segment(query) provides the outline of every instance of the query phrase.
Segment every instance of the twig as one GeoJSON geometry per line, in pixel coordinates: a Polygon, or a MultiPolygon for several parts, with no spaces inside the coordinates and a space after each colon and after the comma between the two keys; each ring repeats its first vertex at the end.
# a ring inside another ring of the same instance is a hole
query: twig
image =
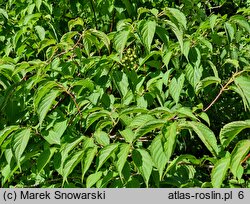
{"type": "Polygon", "coordinates": [[[222,93],[226,90],[228,90],[227,87],[234,81],[235,77],[241,74],[247,70],[243,70],[239,72],[237,72],[234,74],[233,75],[229,80],[221,89],[218,94],[215,98],[207,107],[208,108],[206,108],[202,111],[205,112],[209,109],[210,109],[213,104],[218,100],[222,93]]]}
{"type": "Polygon", "coordinates": [[[241,165],[242,164],[247,161],[250,157],[250,153],[241,161],[241,165]]]}

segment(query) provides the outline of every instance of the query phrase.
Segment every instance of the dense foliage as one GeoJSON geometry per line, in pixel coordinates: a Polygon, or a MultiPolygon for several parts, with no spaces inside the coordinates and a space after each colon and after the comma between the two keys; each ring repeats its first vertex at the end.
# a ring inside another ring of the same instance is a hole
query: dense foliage
{"type": "Polygon", "coordinates": [[[250,0],[214,0],[210,1],[186,0],[172,1],[156,0],[0,0],[0,171],[1,187],[207,187],[250,187],[250,161],[249,157],[250,145],[250,25],[250,0]]]}

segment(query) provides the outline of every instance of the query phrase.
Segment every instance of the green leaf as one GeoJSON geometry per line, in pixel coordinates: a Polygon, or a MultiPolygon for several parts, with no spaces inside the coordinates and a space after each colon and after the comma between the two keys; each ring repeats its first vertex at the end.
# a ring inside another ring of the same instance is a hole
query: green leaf
{"type": "Polygon", "coordinates": [[[114,38],[114,47],[119,54],[120,54],[120,58],[122,58],[122,54],[126,44],[129,36],[130,34],[130,30],[123,30],[118,32],[117,32],[114,38]]]}
{"type": "Polygon", "coordinates": [[[250,28],[249,21],[247,21],[245,17],[241,15],[234,15],[236,16],[232,16],[230,20],[236,23],[241,27],[245,29],[248,33],[249,35],[250,31],[250,28]]]}
{"type": "Polygon", "coordinates": [[[62,171],[63,171],[63,184],[67,179],[68,175],[73,171],[76,166],[83,158],[84,150],[81,150],[75,153],[72,154],[74,155],[70,155],[69,159],[66,161],[62,171]]]}
{"type": "Polygon", "coordinates": [[[168,161],[168,159],[165,152],[164,151],[162,139],[163,138],[159,135],[155,137],[150,146],[150,151],[151,157],[155,167],[158,169],[160,178],[160,182],[162,180],[162,176],[166,165],[168,161]]]}
{"type": "Polygon", "coordinates": [[[91,148],[90,148],[86,151],[82,165],[82,182],[86,173],[90,167],[93,161],[93,160],[97,153],[97,149],[98,150],[96,146],[91,148]]]}
{"type": "Polygon", "coordinates": [[[250,110],[250,88],[249,90],[250,84],[250,77],[248,76],[244,76],[243,75],[236,77],[235,80],[234,79],[236,85],[239,90],[239,92],[238,92],[241,96],[243,99],[245,108],[250,110]]]}
{"type": "Polygon", "coordinates": [[[153,167],[152,159],[151,158],[149,154],[146,150],[142,149],[135,149],[132,153],[132,158],[135,164],[142,176],[145,182],[147,187],[148,187],[148,184],[149,180],[153,167]]]}
{"type": "Polygon", "coordinates": [[[6,128],[0,131],[0,147],[4,141],[11,133],[19,128],[18,126],[7,126],[6,128]]]}
{"type": "Polygon", "coordinates": [[[35,30],[41,41],[45,39],[45,31],[43,27],[41,26],[35,26],[35,30]]]}
{"type": "Polygon", "coordinates": [[[250,120],[246,120],[244,121],[235,121],[227,124],[221,129],[219,137],[220,137],[220,141],[224,148],[226,148],[235,137],[237,135],[243,130],[247,128],[250,128],[250,120]]]}
{"type": "Polygon", "coordinates": [[[110,41],[107,35],[103,32],[98,30],[92,29],[88,30],[94,35],[100,39],[100,42],[103,42],[106,47],[108,50],[109,52],[110,50],[110,41]]]}
{"type": "Polygon", "coordinates": [[[130,150],[131,147],[130,144],[121,144],[119,147],[119,153],[117,155],[118,160],[116,164],[116,165],[120,178],[122,178],[122,171],[126,161],[127,161],[127,160],[130,150]]]}
{"type": "Polygon", "coordinates": [[[167,162],[169,161],[174,151],[177,137],[177,123],[175,122],[173,123],[167,127],[165,131],[163,132],[165,140],[167,141],[165,142],[164,143],[164,151],[166,155],[166,158],[167,162]]]}
{"type": "Polygon", "coordinates": [[[165,12],[173,23],[175,23],[177,26],[182,28],[183,29],[187,29],[187,21],[186,17],[180,10],[173,8],[167,8],[166,7],[165,12]]]}
{"type": "Polygon", "coordinates": [[[137,138],[141,137],[150,132],[154,130],[162,127],[166,122],[165,120],[155,119],[147,122],[136,130],[135,133],[135,137],[137,138]]]}
{"type": "Polygon", "coordinates": [[[48,81],[47,83],[40,85],[36,92],[34,96],[34,105],[35,111],[36,111],[41,100],[51,89],[58,86],[56,82],[54,81],[48,81]]]}
{"type": "Polygon", "coordinates": [[[181,51],[183,53],[184,53],[184,49],[183,36],[183,30],[180,30],[175,24],[168,20],[165,20],[165,21],[170,27],[170,28],[174,33],[177,38],[180,45],[181,51]]]}
{"type": "Polygon", "coordinates": [[[185,79],[185,75],[183,74],[177,79],[174,77],[171,81],[169,87],[170,94],[174,100],[176,104],[179,102],[180,96],[184,83],[185,79]]]}
{"type": "Polygon", "coordinates": [[[216,162],[214,168],[212,169],[211,178],[212,184],[214,189],[215,188],[220,188],[225,178],[230,165],[230,154],[227,154],[226,156],[216,162]]]}
{"type": "MultiPolygon", "coordinates": [[[[68,141],[68,142],[62,145],[60,149],[60,153],[56,154],[59,156],[57,158],[55,154],[54,161],[55,168],[59,173],[59,174],[63,175],[63,173],[62,168],[63,170],[65,160],[68,158],[69,152],[75,148],[75,147],[86,137],[82,136],[71,142],[68,141]]],[[[93,138],[89,138],[84,141],[85,143],[89,143],[93,142],[93,138]]]]}
{"type": "Polygon", "coordinates": [[[100,110],[102,111],[92,113],[87,117],[86,124],[86,131],[90,126],[92,124],[99,119],[103,117],[109,117],[110,119],[110,114],[109,112],[105,110],[100,110]]]}
{"type": "Polygon", "coordinates": [[[228,41],[231,42],[232,42],[233,38],[234,40],[235,33],[235,29],[231,23],[227,22],[225,22],[225,29],[227,33],[228,37],[228,41]]]}
{"type": "Polygon", "coordinates": [[[98,163],[96,171],[98,171],[101,167],[109,158],[112,154],[113,153],[116,151],[119,145],[118,143],[114,143],[112,144],[111,144],[107,146],[106,146],[101,150],[100,151],[98,157],[98,163]]]}
{"type": "Polygon", "coordinates": [[[231,171],[236,178],[237,176],[239,168],[240,170],[241,164],[241,163],[246,155],[249,153],[250,149],[250,140],[240,140],[236,145],[231,154],[231,160],[230,167],[231,171]]]}
{"type": "Polygon", "coordinates": [[[155,34],[156,28],[156,23],[155,21],[141,20],[138,25],[138,29],[141,39],[143,43],[146,48],[147,52],[149,53],[151,49],[151,45],[155,34]]]}
{"type": "Polygon", "coordinates": [[[35,4],[38,11],[40,12],[40,8],[42,3],[42,0],[35,0],[35,4]]]}
{"type": "Polygon", "coordinates": [[[53,147],[51,148],[49,148],[43,151],[39,156],[37,160],[37,170],[39,174],[43,169],[50,161],[52,157],[57,149],[58,148],[53,147]]]}
{"type": "Polygon", "coordinates": [[[54,102],[56,98],[60,92],[59,90],[53,90],[53,89],[43,97],[40,102],[38,106],[37,111],[39,119],[39,125],[41,126],[43,121],[47,114],[54,102]]]}
{"type": "Polygon", "coordinates": [[[25,128],[18,130],[13,133],[12,138],[12,148],[13,154],[17,162],[20,169],[21,169],[20,163],[21,157],[26,148],[30,138],[30,131],[32,131],[28,128],[25,128]]]}
{"type": "Polygon", "coordinates": [[[119,131],[122,136],[125,140],[126,142],[131,143],[133,142],[135,138],[135,134],[134,133],[131,129],[127,128],[125,130],[121,131],[119,131]]]}
{"type": "Polygon", "coordinates": [[[77,25],[83,26],[84,24],[83,19],[79,17],[78,18],[70,20],[68,23],[69,31],[72,31],[72,27],[73,28],[77,25]]]}
{"type": "Polygon", "coordinates": [[[60,140],[63,134],[67,128],[67,120],[63,120],[65,121],[55,122],[57,123],[53,124],[53,127],[50,131],[49,129],[48,135],[43,135],[45,140],[51,145],[53,144],[57,144],[59,145],[61,144],[60,140]]]}
{"type": "Polygon", "coordinates": [[[215,136],[212,130],[211,130],[205,125],[199,122],[189,121],[186,124],[194,130],[204,144],[211,153],[215,156],[219,155],[218,154],[219,149],[218,151],[217,141],[215,136]]]}
{"type": "Polygon", "coordinates": [[[98,130],[94,133],[94,137],[98,144],[103,145],[101,146],[106,146],[110,144],[110,140],[109,136],[106,132],[99,130],[98,130]]]}
{"type": "Polygon", "coordinates": [[[99,181],[102,176],[103,173],[101,172],[98,172],[94,173],[88,176],[87,180],[86,181],[86,188],[90,188],[98,181],[99,181]]]}
{"type": "Polygon", "coordinates": [[[190,108],[186,107],[182,107],[180,108],[176,111],[177,113],[190,118],[191,119],[195,121],[197,121],[197,117],[195,116],[190,108]]]}

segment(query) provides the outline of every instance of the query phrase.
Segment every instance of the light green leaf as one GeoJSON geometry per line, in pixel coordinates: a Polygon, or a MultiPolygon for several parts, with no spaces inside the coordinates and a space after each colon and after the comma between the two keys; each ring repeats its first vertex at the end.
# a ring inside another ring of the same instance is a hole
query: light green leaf
{"type": "Polygon", "coordinates": [[[35,4],[38,11],[40,12],[40,8],[42,3],[42,0],[35,0],[35,4]]]}
{"type": "Polygon", "coordinates": [[[118,53],[119,51],[120,57],[121,58],[122,58],[122,54],[128,39],[130,32],[130,30],[124,30],[117,32],[114,38],[114,48],[115,48],[118,53]]]}
{"type": "Polygon", "coordinates": [[[141,126],[146,125],[144,124],[150,121],[155,120],[155,117],[151,116],[153,115],[145,114],[141,114],[136,116],[135,116],[132,120],[130,124],[129,123],[128,128],[132,129],[137,128],[141,126]]]}
{"type": "Polygon", "coordinates": [[[177,123],[175,122],[173,123],[169,126],[166,129],[163,133],[166,141],[164,144],[164,149],[166,156],[167,161],[169,161],[169,160],[171,157],[174,151],[177,137],[177,123]]]}
{"type": "Polygon", "coordinates": [[[210,25],[211,30],[213,31],[216,23],[216,21],[218,17],[218,16],[214,14],[212,15],[211,15],[209,19],[210,25]]]}
{"type": "Polygon", "coordinates": [[[187,29],[187,21],[186,17],[180,10],[173,8],[167,8],[166,7],[165,12],[168,16],[172,22],[173,22],[179,27],[181,26],[182,29],[187,29]]]}
{"type": "Polygon", "coordinates": [[[43,27],[41,26],[35,26],[35,30],[41,41],[45,39],[45,31],[43,27]]]}
{"type": "Polygon", "coordinates": [[[125,140],[126,142],[131,143],[132,143],[135,138],[135,134],[134,133],[131,129],[127,128],[125,130],[121,131],[119,131],[122,136],[125,140]]]}
{"type": "Polygon", "coordinates": [[[91,188],[95,183],[101,179],[103,173],[101,172],[97,172],[95,173],[94,173],[88,176],[88,178],[86,180],[86,188],[91,188]]]}
{"type": "Polygon", "coordinates": [[[250,120],[246,120],[244,121],[235,121],[227,124],[221,129],[219,137],[220,137],[220,141],[224,148],[226,148],[235,137],[238,134],[243,130],[247,128],[250,128],[250,120]]]}
{"type": "Polygon", "coordinates": [[[197,117],[195,116],[190,108],[186,107],[183,107],[179,108],[176,112],[182,115],[190,118],[194,120],[195,121],[197,121],[197,117]]]}
{"type": "Polygon", "coordinates": [[[149,53],[151,49],[151,45],[155,34],[156,28],[156,23],[155,21],[141,20],[138,25],[138,29],[141,39],[143,43],[146,48],[147,52],[149,53]]]}
{"type": "Polygon", "coordinates": [[[67,179],[68,175],[73,171],[76,166],[83,158],[84,150],[81,150],[79,151],[75,153],[74,152],[72,156],[71,154],[69,158],[65,163],[65,164],[63,168],[63,184],[67,179]]]}
{"type": "Polygon", "coordinates": [[[174,100],[176,104],[179,102],[180,96],[184,83],[185,79],[185,75],[183,74],[177,79],[174,77],[171,81],[169,87],[170,94],[174,100]]]}
{"type": "Polygon", "coordinates": [[[212,169],[211,178],[212,184],[214,188],[220,188],[224,179],[225,179],[226,175],[230,165],[230,154],[227,154],[226,156],[216,162],[214,168],[212,169]]]}
{"type": "Polygon", "coordinates": [[[242,160],[243,160],[245,156],[249,153],[250,149],[250,141],[249,139],[247,140],[242,140],[237,143],[231,154],[231,160],[230,167],[231,171],[236,178],[237,176],[239,168],[240,170],[242,160]]]}
{"type": "Polygon", "coordinates": [[[245,76],[241,75],[241,76],[236,77],[235,80],[234,79],[236,85],[239,90],[238,92],[241,96],[243,99],[245,108],[250,110],[250,88],[249,90],[250,84],[250,78],[249,76],[245,76]]]}
{"type": "Polygon", "coordinates": [[[20,169],[21,169],[20,162],[21,161],[21,157],[26,148],[30,138],[30,131],[32,131],[28,128],[22,128],[24,129],[17,130],[17,131],[13,133],[12,138],[12,148],[13,154],[17,162],[20,169]]]}
{"type": "Polygon", "coordinates": [[[51,148],[49,148],[43,151],[39,156],[37,160],[37,170],[39,174],[48,163],[49,163],[57,148],[53,147],[51,148]]]}
{"type": "Polygon", "coordinates": [[[224,26],[225,24],[225,29],[227,33],[228,37],[228,41],[231,42],[232,42],[233,38],[234,40],[235,33],[235,29],[231,23],[229,22],[225,22],[224,26]]]}
{"type": "Polygon", "coordinates": [[[86,173],[90,167],[91,163],[92,165],[93,160],[97,153],[97,149],[98,150],[96,146],[91,148],[90,148],[86,151],[82,165],[82,182],[86,173]]]}
{"type": "Polygon", "coordinates": [[[149,180],[153,167],[152,159],[151,158],[149,154],[146,150],[142,149],[137,149],[132,152],[132,158],[135,164],[142,176],[145,182],[147,187],[148,187],[148,184],[149,180]]]}
{"type": "Polygon", "coordinates": [[[116,164],[117,168],[120,178],[122,178],[122,171],[126,161],[127,161],[128,156],[130,151],[131,146],[128,144],[124,144],[126,143],[122,144],[119,147],[119,153],[117,155],[118,160],[116,164]]]}
{"type": "Polygon", "coordinates": [[[107,146],[106,146],[101,150],[100,150],[99,154],[97,158],[98,158],[98,163],[96,171],[98,171],[101,167],[109,158],[112,154],[113,153],[116,151],[119,145],[118,143],[114,143],[112,144],[111,144],[107,146]]]}
{"type": "Polygon", "coordinates": [[[94,137],[97,143],[103,146],[106,146],[110,144],[110,140],[109,136],[106,132],[99,130],[97,130],[96,132],[95,130],[94,137]]]}
{"type": "Polygon", "coordinates": [[[70,20],[68,23],[69,31],[72,31],[72,27],[73,28],[77,25],[83,26],[84,24],[83,19],[79,17],[78,18],[70,20]]]}
{"type": "Polygon", "coordinates": [[[44,138],[50,145],[54,144],[58,144],[59,145],[61,144],[60,139],[65,131],[67,127],[67,120],[62,121],[58,122],[57,122],[54,124],[52,129],[50,131],[49,129],[48,135],[43,135],[44,138]]]}
{"type": "Polygon", "coordinates": [[[155,137],[150,146],[150,151],[151,157],[155,167],[157,168],[159,172],[160,180],[162,180],[163,171],[164,171],[166,165],[168,160],[166,155],[164,151],[162,139],[161,135],[159,135],[155,137]]]}

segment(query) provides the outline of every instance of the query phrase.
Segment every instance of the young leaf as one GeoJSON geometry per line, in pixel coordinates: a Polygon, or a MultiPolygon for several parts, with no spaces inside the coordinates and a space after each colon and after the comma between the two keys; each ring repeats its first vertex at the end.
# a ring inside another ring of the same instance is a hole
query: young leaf
{"type": "Polygon", "coordinates": [[[238,170],[239,170],[241,166],[241,162],[248,153],[249,153],[250,149],[250,140],[240,140],[236,145],[231,154],[231,160],[230,167],[231,171],[236,178],[237,176],[238,170]]]}
{"type": "Polygon", "coordinates": [[[100,150],[99,154],[97,158],[98,158],[98,163],[96,171],[98,171],[104,163],[108,160],[112,153],[116,151],[119,145],[118,143],[115,143],[111,144],[107,146],[106,146],[101,150],[100,150]]]}
{"type": "Polygon", "coordinates": [[[117,168],[120,178],[122,178],[122,171],[130,151],[131,146],[128,144],[121,144],[119,147],[119,153],[117,154],[118,160],[116,164],[117,168]]]}
{"type": "Polygon", "coordinates": [[[136,166],[144,179],[145,182],[147,187],[148,187],[148,184],[149,180],[153,167],[152,159],[151,158],[149,154],[146,150],[142,149],[137,149],[132,152],[132,158],[136,166]]]}
{"type": "Polygon", "coordinates": [[[220,188],[228,170],[230,165],[230,154],[227,154],[226,156],[221,159],[217,161],[213,169],[212,170],[211,176],[212,184],[214,188],[220,188]]]}
{"type": "Polygon", "coordinates": [[[250,120],[246,120],[244,121],[236,121],[229,123],[224,126],[223,127],[220,132],[220,141],[224,148],[226,148],[235,137],[238,134],[243,130],[247,128],[250,128],[250,120]]]}
{"type": "Polygon", "coordinates": [[[20,164],[20,160],[23,153],[26,148],[30,138],[30,131],[32,131],[28,128],[22,128],[24,129],[17,130],[17,131],[13,133],[12,138],[12,148],[13,154],[17,162],[20,169],[21,169],[20,164]]]}

